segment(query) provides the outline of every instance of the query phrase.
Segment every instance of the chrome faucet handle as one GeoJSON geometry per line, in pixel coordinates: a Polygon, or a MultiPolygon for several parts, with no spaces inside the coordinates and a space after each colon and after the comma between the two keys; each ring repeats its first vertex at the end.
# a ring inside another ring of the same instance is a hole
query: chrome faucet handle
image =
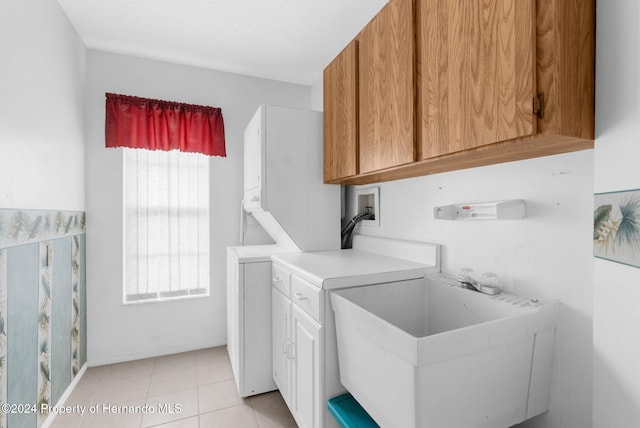
{"type": "Polygon", "coordinates": [[[493,295],[500,294],[501,290],[498,286],[498,277],[495,273],[487,272],[483,273],[479,288],[481,292],[486,294],[493,295]]]}
{"type": "Polygon", "coordinates": [[[468,284],[472,286],[476,286],[476,281],[472,278],[473,269],[472,269],[468,267],[465,267],[461,268],[460,273],[456,278],[458,282],[462,285],[464,284],[468,284]]]}
{"type": "Polygon", "coordinates": [[[477,288],[477,284],[476,282],[472,277],[468,275],[463,273],[463,274],[458,275],[457,274],[456,279],[460,286],[465,287],[471,289],[475,291],[481,291],[477,288]]]}
{"type": "Polygon", "coordinates": [[[476,287],[477,291],[478,291],[484,294],[491,295],[496,295],[501,293],[502,291],[499,287],[484,285],[477,285],[476,287]]]}
{"type": "Polygon", "coordinates": [[[489,295],[495,295],[500,294],[502,290],[496,286],[479,284],[472,278],[468,275],[464,274],[456,275],[456,279],[460,286],[470,289],[474,291],[489,295]]]}

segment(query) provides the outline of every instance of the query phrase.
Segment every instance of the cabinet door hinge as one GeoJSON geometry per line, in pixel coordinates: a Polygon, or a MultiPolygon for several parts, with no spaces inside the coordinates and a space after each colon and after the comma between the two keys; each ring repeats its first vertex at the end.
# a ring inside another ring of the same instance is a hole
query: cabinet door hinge
{"type": "Polygon", "coordinates": [[[534,114],[540,119],[542,119],[544,115],[544,97],[543,93],[541,93],[536,95],[533,99],[533,114],[534,114]]]}

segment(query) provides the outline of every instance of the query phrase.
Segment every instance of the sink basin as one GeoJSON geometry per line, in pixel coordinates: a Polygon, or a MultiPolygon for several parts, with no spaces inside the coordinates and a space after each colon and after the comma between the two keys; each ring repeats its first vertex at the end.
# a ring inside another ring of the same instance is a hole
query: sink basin
{"type": "Polygon", "coordinates": [[[558,308],[557,302],[543,300],[533,301],[529,298],[507,293],[490,296],[459,287],[454,279],[441,275],[434,277],[331,291],[331,302],[335,315],[341,383],[382,427],[484,428],[509,427],[548,410],[551,378],[551,362],[558,308]]]}

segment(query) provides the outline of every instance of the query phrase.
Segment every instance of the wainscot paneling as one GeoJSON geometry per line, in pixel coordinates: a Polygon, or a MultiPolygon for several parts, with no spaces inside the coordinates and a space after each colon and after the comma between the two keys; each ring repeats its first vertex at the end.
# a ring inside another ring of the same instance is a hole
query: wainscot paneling
{"type": "Polygon", "coordinates": [[[0,428],[40,427],[49,415],[49,409],[58,402],[86,361],[86,325],[85,212],[0,209],[0,403],[31,404],[35,412],[0,413],[0,428]]]}

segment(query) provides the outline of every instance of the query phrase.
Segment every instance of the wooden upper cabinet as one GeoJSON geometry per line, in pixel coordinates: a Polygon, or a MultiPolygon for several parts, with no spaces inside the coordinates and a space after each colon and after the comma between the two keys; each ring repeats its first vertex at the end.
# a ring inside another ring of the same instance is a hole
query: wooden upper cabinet
{"type": "Polygon", "coordinates": [[[359,45],[359,174],[366,173],[413,162],[415,158],[414,117],[414,0],[391,0],[363,30],[357,38],[359,45]]]}
{"type": "Polygon", "coordinates": [[[357,37],[357,46],[350,45],[325,71],[325,180],[333,183],[366,184],[569,152],[593,148],[595,97],[595,0],[391,0],[357,37]],[[543,96],[542,108],[538,113],[534,105],[540,105],[538,94],[543,96]]]}
{"type": "Polygon", "coordinates": [[[587,140],[594,140],[595,109],[595,0],[537,0],[537,79],[538,91],[544,93],[545,101],[544,117],[538,121],[538,133],[546,135],[554,135],[587,140]]]}
{"type": "Polygon", "coordinates": [[[418,124],[420,159],[427,159],[536,133],[536,116],[533,112],[533,99],[536,94],[535,75],[535,0],[417,0],[416,8],[417,18],[418,124]]]}
{"type": "Polygon", "coordinates": [[[323,74],[324,131],[324,181],[329,182],[357,174],[357,151],[358,141],[357,112],[358,100],[357,96],[358,62],[358,48],[357,41],[353,40],[326,68],[323,74]]]}

